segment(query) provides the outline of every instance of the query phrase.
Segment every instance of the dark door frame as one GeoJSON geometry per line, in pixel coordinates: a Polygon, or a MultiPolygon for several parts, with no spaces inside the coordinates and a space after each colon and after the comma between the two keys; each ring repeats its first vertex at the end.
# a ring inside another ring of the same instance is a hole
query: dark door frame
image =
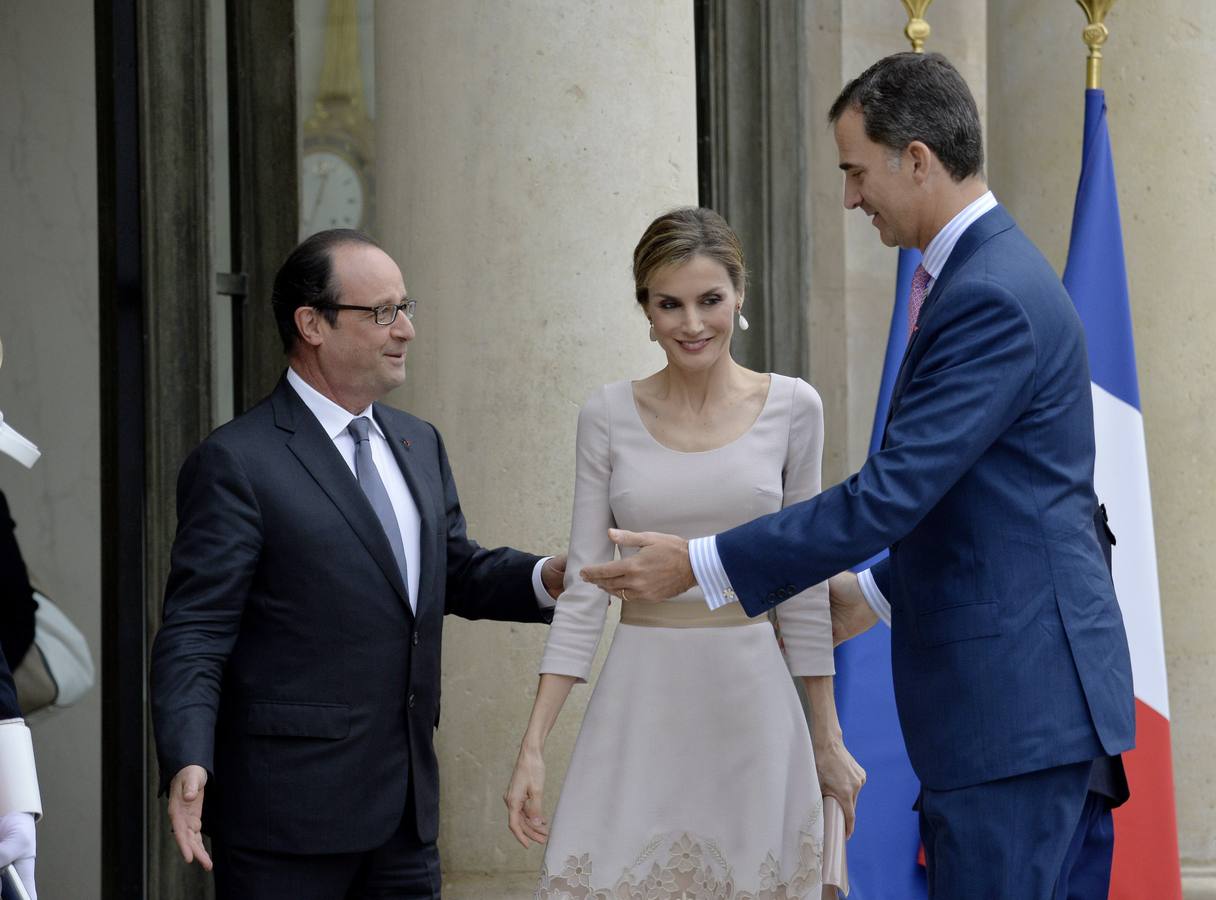
{"type": "Polygon", "coordinates": [[[807,0],[772,0],[744,3],[733,0],[695,0],[694,15],[697,94],[699,202],[720,212],[738,232],[745,250],[750,279],[745,301],[750,330],[734,332],[733,349],[737,360],[754,369],[808,377],[810,369],[808,327],[811,281],[810,193],[808,188],[810,104],[808,21],[814,13],[807,0]]]}
{"type": "Polygon", "coordinates": [[[100,372],[102,423],[102,894],[107,900],[152,897],[162,900],[211,896],[210,881],[198,866],[184,866],[169,831],[165,800],[156,794],[159,781],[148,704],[148,652],[160,621],[161,599],[176,522],[174,485],[181,462],[213,427],[211,387],[213,291],[209,90],[209,40],[228,39],[234,264],[255,303],[242,304],[237,389],[243,405],[263,394],[281,369],[281,353],[268,307],[270,276],[297,239],[294,11],[293,0],[226,0],[227,34],[210,34],[207,0],[95,0],[98,136],[100,372]]]}

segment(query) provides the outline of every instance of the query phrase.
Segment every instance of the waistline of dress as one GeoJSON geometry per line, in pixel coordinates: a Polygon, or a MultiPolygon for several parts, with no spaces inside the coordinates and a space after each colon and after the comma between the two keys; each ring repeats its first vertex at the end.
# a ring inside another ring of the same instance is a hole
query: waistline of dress
{"type": "Polygon", "coordinates": [[[679,628],[734,627],[751,625],[768,622],[767,615],[763,614],[754,618],[749,618],[740,603],[732,603],[711,611],[703,600],[699,602],[677,601],[666,601],[654,604],[634,602],[624,602],[620,620],[621,624],[648,627],[679,628]]]}

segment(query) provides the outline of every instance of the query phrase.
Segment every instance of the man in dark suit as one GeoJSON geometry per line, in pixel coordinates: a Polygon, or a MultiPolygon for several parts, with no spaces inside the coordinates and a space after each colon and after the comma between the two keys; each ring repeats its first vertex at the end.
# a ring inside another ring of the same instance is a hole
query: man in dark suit
{"type": "Polygon", "coordinates": [[[606,589],[635,601],[662,599],[700,583],[712,608],[738,600],[752,616],[888,547],[890,557],[865,573],[832,578],[834,632],[843,639],[889,616],[896,698],[909,756],[923,787],[919,804],[930,896],[937,899],[1105,897],[1113,842],[1109,797],[1126,793],[1116,755],[1133,745],[1134,713],[1129,657],[1123,624],[1094,524],[1094,438],[1088,365],[1080,322],[1056,274],[987,189],[983,179],[981,131],[975,104],[960,75],[943,57],[908,53],[884,58],[844,88],[830,112],[845,178],[844,204],[865,211],[887,246],[918,247],[924,255],[912,287],[909,345],[894,387],[883,444],[859,472],[816,498],[719,535],[686,543],[665,535],[618,535],[621,543],[643,548],[629,560],[583,572],[606,589]]]}
{"type": "Polygon", "coordinates": [[[290,367],[269,398],[209,436],[182,465],[178,489],[179,518],[162,624],[151,653],[152,705],[162,783],[182,857],[212,867],[199,831],[210,833],[219,898],[305,898],[439,897],[438,772],[432,737],[440,714],[440,656],[443,616],[547,622],[565,565],[507,548],[485,550],[469,539],[442,441],[433,425],[377,401],[403,382],[414,307],[395,262],[358,231],[336,230],[311,236],[292,252],[275,278],[273,306],[290,367]]]}

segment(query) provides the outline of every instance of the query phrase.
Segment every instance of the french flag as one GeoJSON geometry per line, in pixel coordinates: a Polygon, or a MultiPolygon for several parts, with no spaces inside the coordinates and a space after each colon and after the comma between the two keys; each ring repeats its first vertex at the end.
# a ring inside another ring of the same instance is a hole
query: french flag
{"type": "Polygon", "coordinates": [[[1083,156],[1064,283],[1082,319],[1087,338],[1092,382],[1096,443],[1095,486],[1118,542],[1113,554],[1113,578],[1129,641],[1136,699],[1136,748],[1123,755],[1132,799],[1115,812],[1115,848],[1110,900],[1182,900],[1173,784],[1166,671],[1148,473],[1119,210],[1103,90],[1086,90],[1083,156]]]}

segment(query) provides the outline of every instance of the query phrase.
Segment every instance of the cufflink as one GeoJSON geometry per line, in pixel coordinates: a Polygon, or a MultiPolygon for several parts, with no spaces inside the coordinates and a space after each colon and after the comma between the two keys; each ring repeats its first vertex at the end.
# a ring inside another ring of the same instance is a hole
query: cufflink
{"type": "Polygon", "coordinates": [[[734,602],[738,599],[733,589],[733,588],[728,587],[721,593],[724,599],[729,602],[734,602]]]}

